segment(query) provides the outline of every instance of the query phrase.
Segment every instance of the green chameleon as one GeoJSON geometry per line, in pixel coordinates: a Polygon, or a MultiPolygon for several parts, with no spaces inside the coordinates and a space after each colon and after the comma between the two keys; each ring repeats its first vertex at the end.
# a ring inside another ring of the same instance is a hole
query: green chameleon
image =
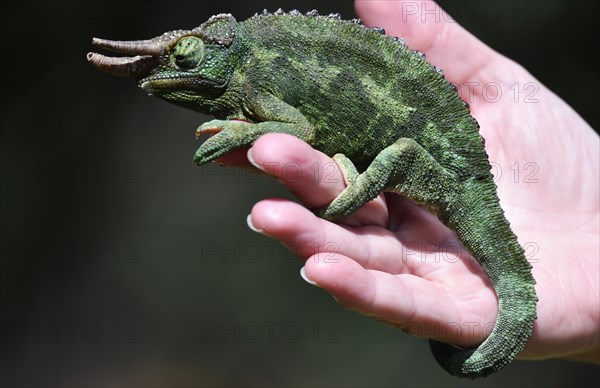
{"type": "Polygon", "coordinates": [[[110,57],[90,52],[87,58],[92,64],[113,75],[133,77],[145,91],[175,104],[217,117],[201,126],[196,134],[213,134],[196,152],[194,160],[198,165],[210,162],[232,150],[252,143],[265,133],[287,133],[295,136],[335,159],[342,171],[348,187],[318,214],[327,220],[338,220],[349,215],[384,191],[394,192],[407,197],[431,211],[446,225],[453,230],[479,263],[493,284],[500,305],[497,321],[489,337],[475,349],[461,349],[450,344],[430,340],[433,355],[444,369],[455,376],[477,378],[498,371],[516,357],[532,334],[537,300],[531,268],[500,206],[479,126],[453,85],[446,80],[440,69],[427,64],[423,54],[408,48],[401,39],[385,36],[382,28],[365,28],[359,18],[344,22],[337,13],[320,17],[315,9],[304,15],[295,10],[285,14],[281,9],[272,14],[265,11],[240,23],[230,14],[215,15],[194,30],[175,30],[146,41],[111,41],[94,38],[93,45],[131,57],[110,57]]]}

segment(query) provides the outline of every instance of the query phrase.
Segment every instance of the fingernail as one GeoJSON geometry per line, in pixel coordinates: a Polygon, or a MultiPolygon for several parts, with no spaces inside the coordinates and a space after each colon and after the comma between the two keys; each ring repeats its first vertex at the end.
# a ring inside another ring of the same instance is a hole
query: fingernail
{"type": "Polygon", "coordinates": [[[319,286],[315,281],[309,279],[306,274],[305,269],[305,267],[303,266],[300,271],[300,274],[303,279],[308,283],[314,286],[320,287],[319,286]]]}
{"type": "Polygon", "coordinates": [[[249,214],[246,219],[248,227],[253,231],[262,234],[264,234],[264,230],[258,228],[253,225],[252,220],[251,214],[249,214]]]}
{"type": "Polygon", "coordinates": [[[252,148],[249,148],[247,152],[247,158],[251,164],[255,167],[260,170],[263,170],[261,166],[257,164],[253,157],[252,150],[252,148]]]}

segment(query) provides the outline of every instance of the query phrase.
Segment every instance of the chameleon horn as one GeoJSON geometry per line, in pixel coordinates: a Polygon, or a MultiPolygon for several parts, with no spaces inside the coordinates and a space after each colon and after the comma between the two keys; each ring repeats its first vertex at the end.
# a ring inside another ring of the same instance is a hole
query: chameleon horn
{"type": "Polygon", "coordinates": [[[92,44],[98,47],[114,52],[123,54],[146,55],[160,55],[163,49],[163,45],[159,38],[155,38],[146,40],[128,41],[115,41],[97,38],[93,38],[92,44]]]}
{"type": "Polygon", "coordinates": [[[101,70],[113,75],[125,77],[131,77],[138,78],[155,66],[155,58],[149,55],[130,57],[109,57],[99,54],[90,52],[86,55],[89,62],[101,70]]]}

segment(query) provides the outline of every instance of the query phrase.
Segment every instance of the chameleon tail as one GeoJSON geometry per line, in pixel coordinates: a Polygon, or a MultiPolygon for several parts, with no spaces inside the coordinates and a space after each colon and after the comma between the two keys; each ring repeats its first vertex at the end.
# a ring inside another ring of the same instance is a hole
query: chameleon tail
{"type": "Polygon", "coordinates": [[[536,306],[537,298],[530,266],[525,257],[524,253],[506,219],[495,195],[493,184],[484,186],[480,183],[465,192],[470,194],[464,195],[460,209],[470,209],[468,213],[459,211],[449,219],[450,224],[466,247],[470,250],[492,282],[499,302],[498,316],[494,328],[486,340],[475,349],[464,350],[449,344],[431,340],[430,345],[434,357],[444,369],[455,376],[472,378],[483,377],[499,370],[512,361],[523,348],[526,342],[533,332],[533,324],[536,317],[536,306]]]}
{"type": "Polygon", "coordinates": [[[473,378],[484,377],[499,370],[512,361],[522,349],[533,331],[533,321],[535,317],[535,296],[532,302],[531,297],[518,298],[513,296],[510,301],[500,298],[500,312],[493,331],[485,341],[476,349],[463,350],[446,343],[430,340],[430,348],[436,360],[446,371],[455,376],[473,378]]]}

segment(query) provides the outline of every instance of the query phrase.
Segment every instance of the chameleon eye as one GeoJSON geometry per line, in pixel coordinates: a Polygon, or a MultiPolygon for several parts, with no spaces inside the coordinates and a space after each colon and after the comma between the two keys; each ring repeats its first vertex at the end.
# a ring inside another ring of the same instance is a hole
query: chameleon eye
{"type": "Polygon", "coordinates": [[[198,38],[189,36],[181,39],[172,50],[171,57],[173,63],[181,70],[188,70],[194,67],[199,63],[203,56],[204,50],[204,45],[202,40],[198,38]]]}

